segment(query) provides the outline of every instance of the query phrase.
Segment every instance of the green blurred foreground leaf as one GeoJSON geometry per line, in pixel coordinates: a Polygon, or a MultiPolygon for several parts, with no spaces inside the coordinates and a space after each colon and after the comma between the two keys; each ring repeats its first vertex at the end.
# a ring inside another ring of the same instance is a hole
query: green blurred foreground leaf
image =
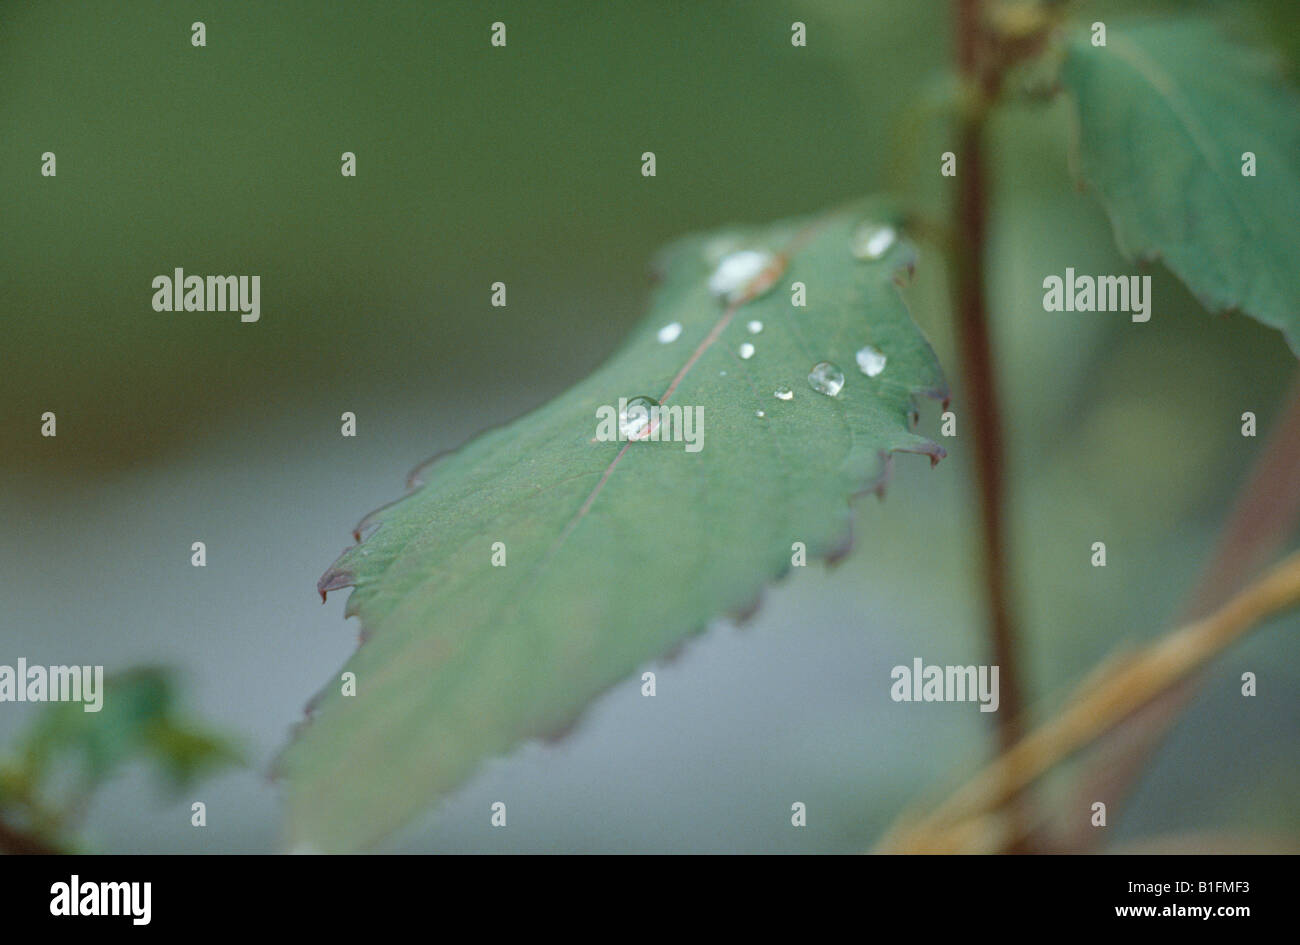
{"type": "Polygon", "coordinates": [[[205,776],[241,761],[235,748],[221,736],[197,722],[186,719],[177,707],[176,686],[168,670],[145,666],[105,678],[103,704],[99,712],[85,712],[82,701],[47,704],[19,742],[18,752],[0,761],[0,812],[6,821],[51,839],[64,830],[96,789],[131,761],[148,760],[171,791],[181,791],[205,776]]]}
{"type": "Polygon", "coordinates": [[[1206,22],[1192,20],[1109,26],[1106,47],[1093,47],[1087,33],[1071,38],[1061,80],[1077,99],[1083,176],[1097,189],[1110,214],[1120,250],[1131,257],[1161,258],[1210,311],[1239,309],[1284,333],[1293,351],[1300,354],[1300,144],[1300,101],[1268,58],[1233,44],[1206,22]],[[1243,154],[1254,153],[1256,176],[1243,176],[1243,154]]]}
{"type": "Polygon", "coordinates": [[[309,717],[278,763],[287,783],[291,840],[320,849],[352,849],[378,840],[464,780],[480,761],[528,738],[553,736],[567,729],[593,697],[719,617],[755,607],[762,585],[790,569],[794,542],[805,543],[808,557],[842,555],[850,546],[850,496],[883,485],[893,450],[943,456],[940,447],[911,431],[915,395],[947,396],[933,352],[908,315],[895,281],[915,263],[911,245],[876,233],[880,258],[863,261],[850,250],[869,212],[860,206],[821,217],[682,240],[663,254],[652,313],[619,352],[595,374],[542,408],[416,471],[417,491],[362,520],[359,540],[321,579],[320,590],[354,586],[346,612],[361,617],[363,643],[344,669],[357,675],[355,697],[333,681],[314,698],[309,717]],[[691,453],[683,442],[598,442],[597,409],[640,395],[703,411],[703,448],[691,453]],[[750,293],[775,278],[771,291],[726,305],[711,293],[709,282],[720,260],[744,250],[770,251],[773,264],[746,284],[750,293]],[[838,397],[816,392],[807,378],[823,360],[840,367],[846,380],[838,397]],[[886,356],[884,371],[867,377],[854,358],[868,344],[886,356]],[[792,305],[792,284],[806,285],[807,307],[792,305]],[[496,541],[506,546],[506,567],[491,564],[496,541]]]}

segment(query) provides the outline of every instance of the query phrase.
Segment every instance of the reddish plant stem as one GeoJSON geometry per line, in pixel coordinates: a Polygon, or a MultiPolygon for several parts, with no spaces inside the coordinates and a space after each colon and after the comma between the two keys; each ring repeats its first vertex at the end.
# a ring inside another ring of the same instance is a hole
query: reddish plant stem
{"type": "Polygon", "coordinates": [[[0,853],[11,855],[56,855],[65,852],[49,843],[37,834],[19,829],[8,824],[0,818],[0,853]]]}
{"type": "Polygon", "coordinates": [[[985,268],[987,252],[987,173],[984,150],[985,100],[996,92],[997,77],[984,71],[986,41],[979,0],[955,0],[956,54],[958,69],[978,101],[962,109],[958,134],[960,162],[954,213],[953,286],[958,346],[972,437],[982,542],[982,572],[993,661],[999,666],[1000,708],[997,714],[999,742],[1004,751],[1020,739],[1022,702],[1017,640],[1010,599],[1004,506],[1004,444],[999,397],[986,302],[985,268]]]}

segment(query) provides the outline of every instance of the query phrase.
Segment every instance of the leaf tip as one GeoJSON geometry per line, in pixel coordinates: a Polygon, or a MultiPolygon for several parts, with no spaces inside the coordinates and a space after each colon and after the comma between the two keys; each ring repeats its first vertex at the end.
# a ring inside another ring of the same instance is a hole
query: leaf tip
{"type": "Polygon", "coordinates": [[[340,589],[346,587],[355,586],[356,577],[353,572],[335,567],[331,567],[320,579],[317,584],[317,589],[324,603],[329,591],[340,589]]]}

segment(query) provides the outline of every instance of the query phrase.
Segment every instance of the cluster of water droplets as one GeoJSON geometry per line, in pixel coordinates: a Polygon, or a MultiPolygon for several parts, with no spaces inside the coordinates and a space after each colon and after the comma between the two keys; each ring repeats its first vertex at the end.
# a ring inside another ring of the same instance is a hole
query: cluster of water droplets
{"type": "MultiPolygon", "coordinates": [[[[715,267],[708,281],[709,291],[724,304],[730,305],[756,298],[773,288],[779,273],[778,258],[766,249],[742,248],[737,238],[727,237],[713,241],[705,250],[706,259],[715,267]]],[[[864,261],[879,260],[897,244],[899,233],[892,224],[868,220],[859,224],[852,233],[850,248],[853,256],[864,261]]],[[[620,430],[630,440],[643,438],[649,434],[649,409],[657,403],[647,396],[630,399],[620,418],[620,430]]],[[[819,361],[808,373],[808,384],[812,390],[830,397],[838,397],[846,382],[844,372],[831,361],[819,361]]],[[[854,354],[858,368],[866,377],[877,377],[886,369],[887,355],[877,347],[866,343],[854,354]]],[[[660,327],[656,337],[661,344],[672,344],[682,335],[683,325],[675,321],[660,327]]],[[[746,340],[737,347],[737,354],[743,361],[755,357],[756,346],[746,340]]],[[[774,390],[773,396],[780,401],[793,401],[794,390],[782,384],[774,390]]],[[[746,323],[746,331],[753,336],[763,333],[764,324],[755,318],[746,323]]],[[[767,415],[765,410],[757,409],[754,416],[763,420],[767,415]]],[[[728,376],[723,369],[718,376],[728,376]]]]}

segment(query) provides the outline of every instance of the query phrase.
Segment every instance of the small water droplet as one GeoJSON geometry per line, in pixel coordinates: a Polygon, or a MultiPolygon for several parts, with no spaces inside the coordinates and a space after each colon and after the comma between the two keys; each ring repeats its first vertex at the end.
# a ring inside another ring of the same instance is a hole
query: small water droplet
{"type": "Polygon", "coordinates": [[[628,399],[619,417],[619,427],[621,435],[628,440],[638,440],[647,436],[650,432],[651,407],[657,406],[657,402],[652,398],[644,396],[637,396],[628,399]]]}
{"type": "Polygon", "coordinates": [[[887,358],[885,354],[877,348],[871,345],[866,345],[857,351],[856,360],[861,372],[870,377],[874,377],[880,374],[885,369],[887,358]]]}
{"type": "Polygon", "coordinates": [[[869,261],[879,259],[897,242],[897,232],[892,225],[868,222],[859,226],[853,235],[852,244],[853,255],[860,259],[869,261]]]}
{"type": "Polygon", "coordinates": [[[723,377],[727,376],[727,372],[726,370],[722,370],[719,372],[719,376],[723,377]]]}
{"type": "Polygon", "coordinates": [[[823,361],[814,366],[808,377],[809,386],[814,390],[832,397],[836,397],[845,385],[845,377],[842,371],[832,363],[823,361]]]}
{"type": "Polygon", "coordinates": [[[658,332],[657,336],[660,343],[667,344],[676,340],[681,334],[682,330],[682,326],[680,322],[672,322],[662,327],[658,332]]]}
{"type": "Polygon", "coordinates": [[[753,357],[755,353],[755,349],[754,345],[748,342],[746,342],[741,344],[738,350],[738,353],[741,359],[747,360],[753,357]]]}
{"type": "Polygon", "coordinates": [[[774,392],[774,396],[779,399],[785,401],[793,400],[794,394],[792,389],[784,385],[777,388],[774,392]]]}
{"type": "Polygon", "coordinates": [[[742,250],[728,255],[721,260],[710,277],[708,285],[711,292],[726,302],[733,303],[749,297],[755,297],[770,289],[775,282],[775,257],[769,252],[757,250],[742,250]]]}
{"type": "Polygon", "coordinates": [[[363,547],[360,550],[360,554],[363,556],[368,556],[370,553],[370,549],[363,547]]]}
{"type": "Polygon", "coordinates": [[[747,329],[750,334],[756,335],[762,332],[764,327],[762,322],[758,320],[752,320],[747,323],[747,329]]]}
{"type": "Polygon", "coordinates": [[[761,409],[757,409],[755,414],[757,418],[762,419],[766,417],[765,411],[761,409]]]}

